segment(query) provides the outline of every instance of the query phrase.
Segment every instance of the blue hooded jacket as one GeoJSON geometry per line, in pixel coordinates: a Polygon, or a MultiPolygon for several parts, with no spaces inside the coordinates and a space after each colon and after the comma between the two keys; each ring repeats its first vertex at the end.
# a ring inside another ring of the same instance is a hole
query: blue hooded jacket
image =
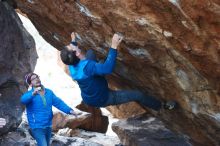
{"type": "Polygon", "coordinates": [[[98,107],[102,107],[106,102],[108,98],[108,94],[109,90],[108,88],[108,84],[104,76],[104,75],[111,74],[113,71],[116,61],[117,54],[117,50],[112,48],[111,47],[107,57],[107,58],[104,63],[99,63],[95,61],[87,59],[83,60],[79,60],[81,61],[75,66],[71,65],[69,65],[69,69],[71,77],[78,82],[78,84],[81,90],[81,95],[85,103],[91,106],[98,107]]]}
{"type": "Polygon", "coordinates": [[[59,98],[49,89],[45,88],[45,94],[44,96],[46,100],[46,105],[43,101],[42,98],[39,94],[33,95],[32,96],[33,88],[29,91],[28,91],[21,96],[21,103],[26,105],[27,115],[29,125],[32,129],[36,128],[40,128],[51,127],[52,125],[52,117],[53,119],[52,106],[53,106],[67,114],[70,114],[70,112],[72,109],[67,105],[59,98]]]}

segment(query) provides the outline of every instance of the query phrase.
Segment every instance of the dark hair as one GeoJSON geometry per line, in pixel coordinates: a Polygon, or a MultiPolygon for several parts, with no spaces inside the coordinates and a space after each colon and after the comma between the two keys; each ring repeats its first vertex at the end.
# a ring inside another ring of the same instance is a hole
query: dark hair
{"type": "Polygon", "coordinates": [[[60,55],[61,59],[64,64],[69,65],[77,65],[80,60],[76,55],[76,51],[69,50],[65,47],[61,50],[60,55]]]}
{"type": "Polygon", "coordinates": [[[25,81],[29,86],[31,83],[31,77],[34,75],[39,76],[37,74],[33,73],[29,73],[25,75],[25,81]]]}

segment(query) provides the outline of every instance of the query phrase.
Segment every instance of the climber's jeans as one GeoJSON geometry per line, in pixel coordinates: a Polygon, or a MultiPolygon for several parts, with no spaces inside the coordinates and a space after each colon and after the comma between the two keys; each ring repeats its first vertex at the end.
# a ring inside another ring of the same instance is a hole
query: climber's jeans
{"type": "Polygon", "coordinates": [[[31,129],[31,133],[34,138],[37,142],[37,146],[50,146],[51,131],[51,127],[48,127],[44,128],[39,128],[31,129]]]}
{"type": "Polygon", "coordinates": [[[107,101],[104,105],[103,107],[111,105],[116,105],[129,102],[131,101],[135,101],[142,105],[157,111],[161,109],[162,105],[162,103],[158,100],[152,96],[147,96],[145,95],[141,92],[136,90],[124,90],[114,91],[110,90],[109,92],[109,96],[107,101]]]}

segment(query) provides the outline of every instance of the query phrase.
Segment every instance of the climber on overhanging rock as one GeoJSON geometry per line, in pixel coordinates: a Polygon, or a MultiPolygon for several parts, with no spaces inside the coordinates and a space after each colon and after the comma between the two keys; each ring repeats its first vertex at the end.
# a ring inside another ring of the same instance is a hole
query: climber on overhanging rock
{"type": "Polygon", "coordinates": [[[136,90],[120,90],[114,91],[108,88],[108,84],[106,78],[105,80],[105,75],[112,73],[115,66],[117,54],[118,46],[121,42],[123,40],[123,36],[119,33],[114,34],[112,41],[111,47],[109,51],[108,55],[104,63],[100,63],[86,57],[85,52],[79,48],[76,41],[76,37],[75,33],[71,33],[71,38],[72,40],[70,44],[66,46],[61,50],[60,57],[64,64],[68,65],[71,77],[76,80],[79,86],[81,91],[81,95],[85,104],[95,107],[105,107],[111,105],[116,105],[132,101],[136,101],[143,106],[150,108],[157,111],[161,109],[167,109],[171,110],[175,108],[177,104],[173,101],[166,102],[162,102],[151,96],[145,95],[141,92],[136,90]]]}

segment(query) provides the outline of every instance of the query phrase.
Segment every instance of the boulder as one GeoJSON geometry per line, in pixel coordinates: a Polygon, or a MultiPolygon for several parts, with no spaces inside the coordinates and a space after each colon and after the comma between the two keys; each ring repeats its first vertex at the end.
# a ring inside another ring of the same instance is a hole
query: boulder
{"type": "Polygon", "coordinates": [[[91,118],[91,114],[86,112],[79,111],[76,113],[78,113],[77,117],[73,115],[69,115],[59,112],[55,112],[53,118],[52,123],[52,127],[53,131],[58,131],[60,129],[68,127],[72,129],[78,128],[79,127],[85,123],[89,122],[91,118]]]}
{"type": "Polygon", "coordinates": [[[0,117],[6,119],[7,125],[0,129],[0,135],[2,135],[17,128],[21,121],[21,117],[23,109],[20,103],[20,97],[24,91],[28,90],[27,89],[24,82],[24,77],[27,72],[33,71],[34,67],[36,63],[37,55],[35,48],[35,44],[32,37],[24,28],[21,21],[13,8],[5,2],[0,1],[0,53],[0,112],[0,117]]]}
{"type": "Polygon", "coordinates": [[[108,122],[108,117],[103,115],[102,114],[101,109],[93,107],[87,105],[82,102],[81,104],[76,107],[77,108],[83,111],[85,111],[89,113],[91,113],[91,117],[88,122],[85,122],[87,123],[81,125],[79,128],[81,128],[85,130],[97,132],[103,133],[107,133],[106,132],[108,128],[109,120],[108,122]]]}

